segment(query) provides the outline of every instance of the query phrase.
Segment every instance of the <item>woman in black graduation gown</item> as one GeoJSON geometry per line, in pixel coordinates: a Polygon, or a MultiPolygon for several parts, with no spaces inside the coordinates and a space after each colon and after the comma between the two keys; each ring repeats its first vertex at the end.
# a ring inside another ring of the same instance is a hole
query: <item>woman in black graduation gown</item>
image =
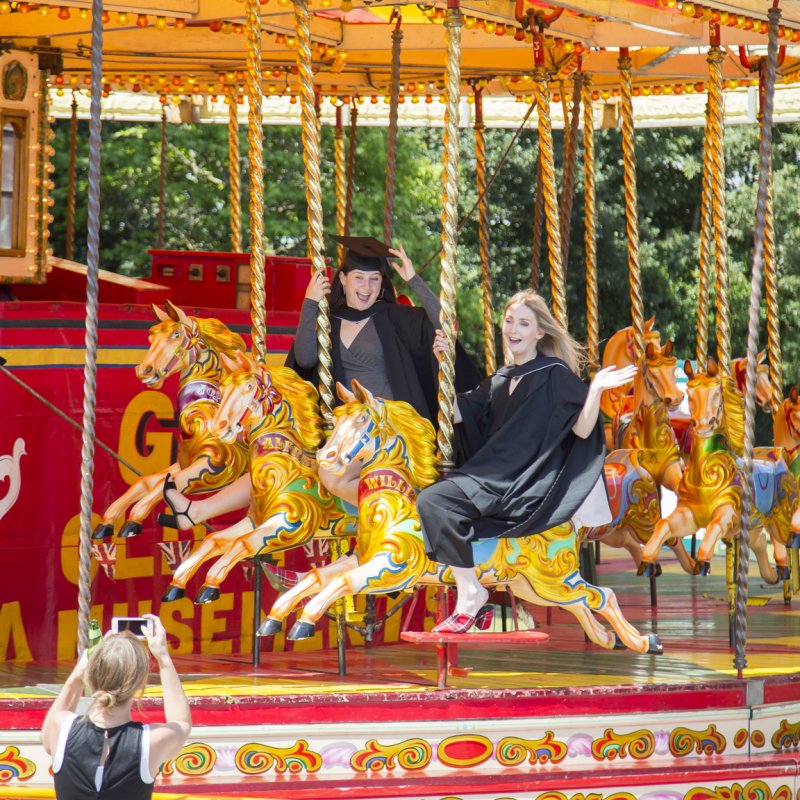
{"type": "MultiPolygon", "coordinates": [[[[459,595],[454,613],[433,630],[444,633],[464,633],[474,625],[483,630],[490,626],[492,606],[484,606],[489,592],[480,584],[474,568],[472,544],[475,539],[536,534],[576,517],[584,524],[601,524],[611,520],[603,479],[604,437],[598,420],[600,393],[631,381],[635,367],[601,369],[588,387],[579,377],[583,349],[551,315],[544,300],[532,290],[516,294],[504,308],[502,331],[507,365],[485,380],[476,390],[458,396],[454,422],[460,423],[459,442],[467,459],[457,469],[419,494],[417,504],[428,554],[433,560],[450,565],[459,595]]],[[[434,351],[440,354],[446,345],[442,333],[438,331],[434,351]]]]}

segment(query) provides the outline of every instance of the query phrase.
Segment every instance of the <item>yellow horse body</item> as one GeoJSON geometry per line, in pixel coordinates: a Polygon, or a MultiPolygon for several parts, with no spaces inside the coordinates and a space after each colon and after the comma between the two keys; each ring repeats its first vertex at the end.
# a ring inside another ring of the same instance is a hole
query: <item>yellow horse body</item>
{"type": "Polygon", "coordinates": [[[219,587],[233,566],[244,558],[300,546],[315,536],[331,538],[352,535],[355,521],[340,501],[318,482],[315,452],[323,437],[317,390],[289,368],[269,368],[257,365],[245,353],[238,353],[235,362],[228,362],[230,373],[222,382],[222,398],[209,428],[221,442],[235,442],[243,435],[248,444],[251,491],[247,515],[236,524],[206,537],[179,566],[163,599],[167,602],[184,597],[186,584],[202,564],[213,558],[218,559],[209,570],[195,602],[202,604],[219,598],[219,587]]]}
{"type": "MultiPolygon", "coordinates": [[[[678,489],[678,505],[669,516],[659,521],[652,537],[645,547],[639,574],[649,574],[658,557],[660,548],[668,538],[693,535],[700,527],[706,530],[698,554],[695,573],[706,574],[716,543],[722,539],[733,539],[740,529],[743,475],[737,459],[743,449],[743,399],[732,380],[720,374],[714,361],[710,359],[707,373],[694,373],[690,363],[686,361],[685,369],[690,378],[687,388],[693,427],[692,447],[678,489]]],[[[776,562],[784,574],[786,569],[786,543],[791,534],[791,517],[797,498],[797,482],[787,467],[781,448],[756,448],[754,468],[763,480],[754,480],[754,510],[750,534],[751,544],[758,558],[761,575],[765,580],[775,583],[777,576],[768,561],[761,528],[765,528],[772,538],[776,562]]]]}
{"type": "Polygon", "coordinates": [[[182,310],[166,301],[166,313],[153,305],[153,312],[159,322],[150,329],[150,347],[144,359],[136,368],[137,377],[151,390],[160,389],[166,379],[180,371],[177,406],[179,427],[177,461],[162,471],[138,479],[124,494],[109,505],[94,533],[94,538],[105,538],[113,535],[115,521],[126,514],[126,522],[119,533],[124,537],[136,535],[141,532],[142,522],[160,500],[166,475],[171,475],[180,491],[190,493],[214,491],[230,483],[244,473],[247,467],[246,445],[240,440],[222,442],[209,431],[209,424],[215,413],[221,396],[219,383],[227,373],[220,357],[246,350],[244,341],[218,320],[189,317],[182,310]]]}
{"type": "MultiPolygon", "coordinates": [[[[296,587],[277,599],[261,631],[272,635],[280,630],[283,620],[301,600],[313,594],[288,638],[299,639],[313,635],[314,624],[337,598],[359,593],[385,593],[411,589],[417,585],[437,585],[453,583],[448,566],[433,562],[426,556],[416,505],[416,492],[436,480],[435,437],[432,425],[404,402],[376,399],[356,383],[357,397],[339,387],[346,404],[338,408],[336,426],[327,443],[318,451],[319,464],[328,470],[344,470],[351,462],[360,461],[357,553],[324,567],[311,570],[296,587]]],[[[508,587],[516,596],[542,606],[559,606],[574,614],[591,640],[603,647],[613,648],[618,640],[637,652],[662,652],[657,635],[643,636],[625,619],[612,590],[588,584],[579,573],[577,539],[570,523],[536,536],[485,540],[473,544],[478,575],[484,585],[508,587]],[[597,612],[609,621],[617,636],[602,625],[591,612],[597,612]]]]}

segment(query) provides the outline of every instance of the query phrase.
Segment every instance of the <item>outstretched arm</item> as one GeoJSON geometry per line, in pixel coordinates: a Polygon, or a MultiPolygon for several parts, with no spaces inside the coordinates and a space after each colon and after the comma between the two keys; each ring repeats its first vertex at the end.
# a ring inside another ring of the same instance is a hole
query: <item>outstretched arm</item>
{"type": "Polygon", "coordinates": [[[390,261],[391,265],[414,292],[422,304],[431,323],[435,327],[440,326],[441,307],[437,296],[416,272],[413,264],[401,244],[398,247],[389,251],[400,260],[399,263],[395,261],[390,261]]]}
{"type": "Polygon", "coordinates": [[[599,415],[600,401],[602,393],[607,390],[619,387],[631,381],[636,373],[637,367],[633,365],[619,369],[612,367],[604,368],[597,372],[589,387],[587,396],[580,414],[572,429],[575,434],[581,438],[588,438],[595,426],[599,415]]]}
{"type": "Polygon", "coordinates": [[[188,700],[185,694],[168,650],[165,630],[159,618],[146,613],[145,617],[153,621],[154,631],[147,639],[150,651],[158,664],[162,686],[164,709],[166,724],[151,725],[150,762],[150,774],[155,775],[161,763],[176,758],[191,731],[191,714],[188,700]]]}
{"type": "Polygon", "coordinates": [[[41,733],[41,740],[45,750],[50,755],[54,754],[57,744],[61,727],[67,715],[74,712],[84,691],[84,676],[88,659],[88,651],[84,651],[48,712],[44,721],[41,733]]]}

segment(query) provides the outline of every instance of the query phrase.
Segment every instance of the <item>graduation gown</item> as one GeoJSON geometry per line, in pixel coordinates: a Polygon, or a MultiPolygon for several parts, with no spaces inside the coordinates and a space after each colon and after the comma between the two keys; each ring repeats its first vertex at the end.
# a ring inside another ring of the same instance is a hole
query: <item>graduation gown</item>
{"type": "Polygon", "coordinates": [[[473,391],[458,397],[462,421],[459,444],[466,457],[464,463],[446,477],[457,485],[481,513],[480,522],[475,525],[475,538],[515,537],[535,534],[570,520],[592,491],[602,474],[605,453],[603,429],[599,421],[588,438],[583,439],[571,432],[588,394],[588,387],[559,359],[540,355],[523,365],[502,368],[473,391]],[[509,383],[515,375],[524,375],[510,396],[509,383]]]}
{"type": "MultiPolygon", "coordinates": [[[[371,317],[382,347],[386,372],[393,394],[393,399],[405,401],[435,425],[438,407],[438,363],[433,351],[434,329],[424,308],[402,305],[398,303],[378,302],[364,313],[346,309],[348,316],[363,314],[371,317]]],[[[456,391],[463,392],[477,386],[481,379],[480,373],[461,346],[457,344],[456,363],[456,391]]],[[[331,328],[333,375],[335,381],[346,383],[341,356],[341,321],[335,309],[331,315],[331,328]]],[[[296,364],[293,346],[287,356],[286,364],[315,385],[319,383],[317,368],[302,368],[296,364]]]]}

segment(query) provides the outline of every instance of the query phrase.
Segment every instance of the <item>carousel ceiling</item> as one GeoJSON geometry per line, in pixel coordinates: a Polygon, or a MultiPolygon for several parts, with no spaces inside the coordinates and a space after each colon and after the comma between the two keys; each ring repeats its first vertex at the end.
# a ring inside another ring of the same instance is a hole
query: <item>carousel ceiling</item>
{"type": "MultiPolygon", "coordinates": [[[[544,25],[546,62],[551,72],[553,93],[568,92],[570,76],[578,69],[593,76],[597,99],[612,97],[617,90],[619,48],[629,48],[633,66],[634,96],[689,95],[705,91],[710,26],[719,25],[724,53],[723,78],[726,90],[758,84],[752,69],[766,47],[769,2],[697,3],[674,0],[576,0],[548,3],[529,0],[462,0],[462,90],[466,95],[475,83],[484,87],[485,96],[524,98],[531,93],[533,62],[531,23],[544,25]]],[[[171,101],[191,95],[216,96],[228,90],[245,95],[245,3],[234,0],[140,0],[135,3],[106,3],[104,16],[103,75],[105,95],[119,91],[150,93],[171,101]]],[[[379,98],[388,96],[391,76],[392,32],[399,24],[402,32],[401,93],[415,102],[432,102],[443,92],[445,3],[369,2],[342,0],[311,0],[311,31],[316,85],[323,96],[379,98]]],[[[39,51],[53,68],[50,79],[56,90],[85,90],[90,82],[91,15],[88,2],[68,0],[52,5],[0,0],[0,47],[39,51]]],[[[265,95],[292,97],[297,90],[292,0],[262,0],[260,7],[262,71],[265,95]]],[[[794,82],[800,71],[800,0],[780,2],[782,59],[778,78],[782,85],[794,82]]]]}

